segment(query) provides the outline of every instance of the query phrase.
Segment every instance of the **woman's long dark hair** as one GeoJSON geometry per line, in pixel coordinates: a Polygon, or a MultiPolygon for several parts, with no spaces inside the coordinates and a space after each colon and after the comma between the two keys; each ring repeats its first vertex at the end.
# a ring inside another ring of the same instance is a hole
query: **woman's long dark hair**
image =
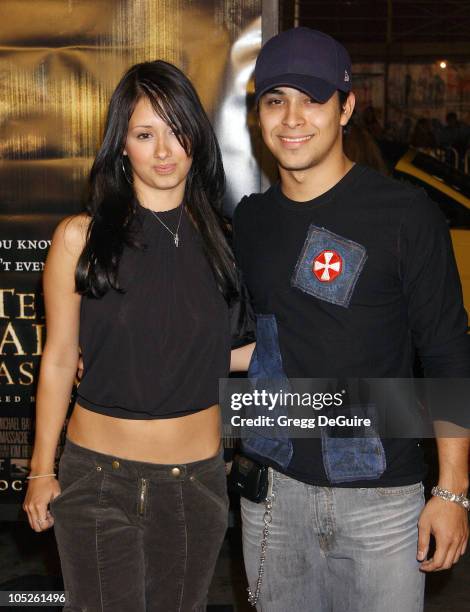
{"type": "Polygon", "coordinates": [[[112,95],[107,116],[103,141],[93,164],[90,175],[90,197],[86,207],[91,219],[84,248],[77,265],[75,277],[77,292],[92,297],[101,297],[110,289],[122,290],[118,282],[118,268],[124,244],[138,249],[143,247],[130,229],[138,205],[131,183],[125,178],[132,175],[129,163],[123,155],[130,118],[139,99],[147,97],[156,112],[174,131],[186,154],[192,157],[192,164],[186,180],[184,202],[194,223],[202,238],[205,251],[220,290],[229,304],[239,291],[233,256],[225,238],[221,211],[225,182],[225,178],[220,151],[215,134],[192,84],[178,68],[162,60],[133,65],[125,74],[112,95]]]}

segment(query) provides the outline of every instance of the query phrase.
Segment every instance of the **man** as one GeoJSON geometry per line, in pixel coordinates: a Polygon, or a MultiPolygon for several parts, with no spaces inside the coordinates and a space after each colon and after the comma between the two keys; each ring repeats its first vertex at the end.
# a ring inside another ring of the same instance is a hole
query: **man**
{"type": "MultiPolygon", "coordinates": [[[[243,198],[234,215],[234,248],[258,317],[258,342],[250,369],[267,371],[273,362],[288,378],[412,378],[415,350],[427,377],[469,377],[470,371],[467,319],[448,231],[442,215],[425,194],[351,162],[343,153],[342,133],[353,112],[355,100],[351,88],[351,63],[345,48],[326,34],[300,27],[273,37],[262,49],[255,68],[255,91],[263,140],[278,162],[280,181],[265,193],[243,198]]],[[[248,440],[245,449],[257,460],[274,468],[272,507],[264,562],[259,566],[266,506],[242,499],[243,539],[246,570],[254,601],[259,587],[258,609],[269,612],[384,611],[417,612],[423,608],[424,573],[450,568],[466,550],[468,525],[465,497],[449,502],[440,488],[425,506],[421,481],[425,472],[418,440],[374,438],[370,446],[353,445],[345,455],[331,447],[331,439],[298,438],[258,445],[248,440]],[[428,558],[430,534],[436,538],[436,551],[428,558]]],[[[441,489],[466,495],[468,483],[468,439],[438,439],[441,489]]]]}

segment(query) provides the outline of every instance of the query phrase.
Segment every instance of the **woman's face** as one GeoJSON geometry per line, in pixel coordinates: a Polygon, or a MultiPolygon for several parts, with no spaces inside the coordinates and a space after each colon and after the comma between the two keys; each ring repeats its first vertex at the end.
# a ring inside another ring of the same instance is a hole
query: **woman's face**
{"type": "Polygon", "coordinates": [[[155,112],[148,98],[142,97],[137,103],[130,119],[125,146],[123,154],[127,155],[133,172],[134,187],[138,196],[144,200],[157,196],[164,196],[166,192],[171,197],[180,195],[180,202],[183,198],[185,185],[192,162],[192,158],[188,156],[170,127],[155,112]]]}

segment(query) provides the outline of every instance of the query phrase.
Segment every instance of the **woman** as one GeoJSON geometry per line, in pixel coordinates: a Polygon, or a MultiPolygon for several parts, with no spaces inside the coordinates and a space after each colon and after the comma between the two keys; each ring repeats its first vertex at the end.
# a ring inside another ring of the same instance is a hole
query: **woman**
{"type": "Polygon", "coordinates": [[[162,60],[135,65],[125,74],[111,98],[103,142],[91,170],[91,195],[86,213],[63,220],[56,229],[43,274],[48,336],[41,365],[37,398],[36,436],[25,506],[31,526],[37,533],[54,525],[68,600],[65,610],[152,610],[166,612],[205,609],[206,596],[227,523],[227,501],[224,465],[220,447],[220,418],[218,402],[218,378],[228,376],[230,357],[228,303],[238,290],[232,255],[224,237],[218,211],[224,188],[224,172],[215,135],[192,85],[178,69],[162,60]],[[65,449],[60,460],[59,483],[53,472],[57,443],[67,410],[81,347],[84,371],[68,427],[65,449]]]}

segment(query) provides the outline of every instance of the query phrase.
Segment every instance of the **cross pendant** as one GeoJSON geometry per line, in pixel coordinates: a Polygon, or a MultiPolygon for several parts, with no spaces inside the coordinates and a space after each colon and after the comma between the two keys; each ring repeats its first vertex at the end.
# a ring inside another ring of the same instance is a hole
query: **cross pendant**
{"type": "Polygon", "coordinates": [[[176,247],[180,246],[179,245],[179,237],[177,232],[174,237],[174,242],[176,247]]]}

